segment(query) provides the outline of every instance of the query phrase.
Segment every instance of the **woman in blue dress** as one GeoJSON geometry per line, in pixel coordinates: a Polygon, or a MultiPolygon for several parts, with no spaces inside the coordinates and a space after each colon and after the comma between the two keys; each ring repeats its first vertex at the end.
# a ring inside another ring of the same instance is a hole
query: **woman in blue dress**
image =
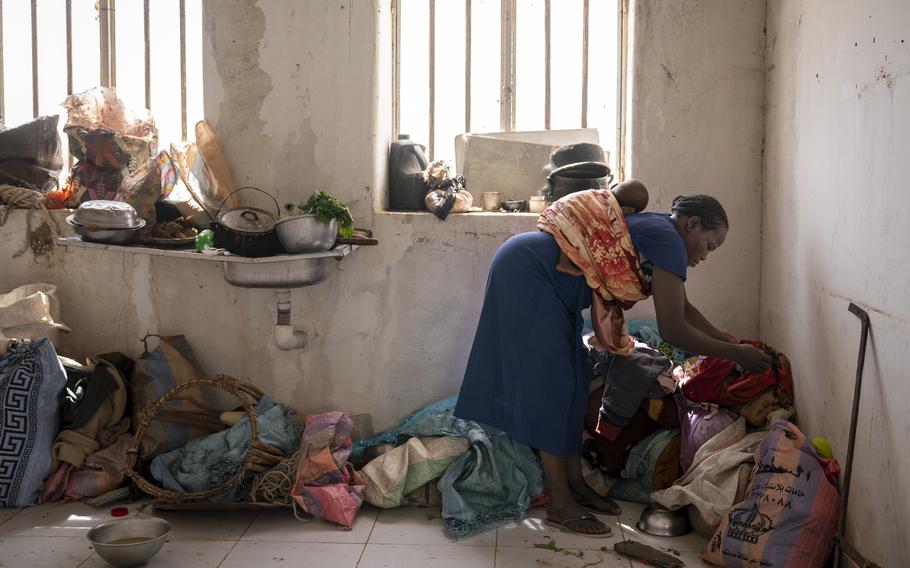
{"type": "MultiPolygon", "coordinates": [[[[581,339],[583,323],[582,311],[592,305],[592,291],[585,276],[563,267],[573,265],[552,234],[543,231],[517,234],[506,241],[495,255],[488,278],[482,311],[456,409],[456,416],[490,425],[508,433],[515,441],[539,450],[550,496],[546,522],[585,536],[607,536],[611,529],[586,510],[617,515],[620,511],[614,501],[600,497],[583,481],[580,459],[584,414],[592,372],[581,339]]],[[[770,356],[751,346],[738,344],[715,327],[687,300],[684,285],[687,269],[696,266],[725,242],[729,225],[724,209],[713,197],[700,195],[675,198],[671,213],[626,213],[625,222],[643,274],[647,277],[661,336],[672,344],[689,352],[732,359],[748,370],[761,370],[770,363],[770,356]]],[[[645,188],[638,181],[630,180],[620,185],[612,194],[618,196],[630,188],[645,188]]]]}

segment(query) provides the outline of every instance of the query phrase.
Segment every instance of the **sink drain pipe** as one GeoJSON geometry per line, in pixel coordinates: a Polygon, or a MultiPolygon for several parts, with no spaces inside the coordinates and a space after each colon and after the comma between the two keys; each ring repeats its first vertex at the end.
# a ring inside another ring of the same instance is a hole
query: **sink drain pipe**
{"type": "Polygon", "coordinates": [[[282,290],[276,292],[277,308],[277,321],[273,331],[274,340],[279,349],[286,351],[304,348],[306,344],[306,332],[302,330],[295,330],[291,324],[291,311],[290,290],[282,290]]]}

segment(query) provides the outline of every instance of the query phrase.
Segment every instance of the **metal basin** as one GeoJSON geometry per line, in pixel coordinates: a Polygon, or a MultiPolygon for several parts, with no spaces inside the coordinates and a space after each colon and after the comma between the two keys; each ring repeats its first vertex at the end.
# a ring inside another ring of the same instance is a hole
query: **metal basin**
{"type": "Polygon", "coordinates": [[[143,565],[160,551],[169,533],[171,526],[167,521],[159,518],[129,518],[103,523],[95,526],[88,532],[87,537],[93,547],[100,557],[113,566],[120,568],[128,568],[143,565]]]}
{"type": "Polygon", "coordinates": [[[332,249],[335,243],[338,230],[337,220],[333,219],[327,223],[320,221],[315,214],[307,214],[288,217],[282,219],[275,223],[275,229],[282,246],[290,254],[324,251],[332,249]]]}
{"type": "Polygon", "coordinates": [[[66,222],[73,227],[75,233],[81,238],[86,241],[106,244],[121,245],[130,244],[136,241],[140,231],[146,224],[145,219],[140,219],[136,227],[127,229],[109,229],[83,225],[74,220],[74,214],[66,217],[66,222]]]}
{"type": "Polygon", "coordinates": [[[637,524],[638,529],[648,534],[659,536],[673,537],[685,535],[692,531],[692,528],[685,509],[673,511],[656,506],[652,504],[646,507],[643,511],[637,524]]]}
{"type": "Polygon", "coordinates": [[[328,269],[338,263],[332,255],[323,257],[300,260],[291,260],[284,262],[260,263],[234,263],[226,262],[222,264],[223,274],[226,281],[235,286],[249,288],[290,288],[307,286],[322,282],[330,273],[328,269]]]}

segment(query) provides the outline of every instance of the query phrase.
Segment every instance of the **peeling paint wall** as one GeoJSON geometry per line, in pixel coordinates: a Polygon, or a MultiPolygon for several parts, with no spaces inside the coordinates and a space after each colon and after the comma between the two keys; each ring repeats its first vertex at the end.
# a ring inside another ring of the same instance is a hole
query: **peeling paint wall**
{"type": "MultiPolygon", "coordinates": [[[[307,412],[331,408],[372,413],[377,428],[389,427],[415,408],[458,390],[478,318],[488,266],[498,246],[512,234],[535,229],[534,216],[453,215],[444,223],[428,215],[376,213],[382,200],[387,142],[390,132],[388,0],[204,0],[204,58],[205,114],[218,134],[237,181],[275,192],[280,203],[301,201],[317,189],[326,189],[349,203],[358,225],[372,228],[381,246],[361,249],[343,261],[326,283],[292,291],[294,324],[310,332],[310,344],[302,351],[280,352],[270,340],[275,309],[273,292],[230,287],[213,263],[82,250],[58,251],[51,265],[27,255],[6,260],[21,245],[26,213],[16,210],[0,233],[0,291],[35,280],[59,283],[64,321],[75,330],[62,341],[63,351],[79,356],[116,349],[137,356],[144,333],[186,334],[206,371],[249,379],[274,396],[307,412]]],[[[690,293],[705,313],[738,335],[757,332],[757,220],[761,114],[760,45],[764,11],[753,2],[673,0],[639,10],[635,35],[636,86],[631,112],[632,172],[650,184],[658,207],[666,208],[674,194],[702,191],[722,196],[735,226],[727,245],[690,279],[690,293]]]]}
{"type": "Polygon", "coordinates": [[[860,321],[846,310],[851,300],[870,311],[872,332],[867,353],[848,518],[848,540],[882,566],[910,566],[910,543],[906,538],[910,524],[910,419],[905,356],[910,349],[910,266],[905,259],[910,248],[908,180],[910,176],[910,3],[900,0],[874,2],[770,0],[768,8],[767,106],[764,205],[761,333],[768,341],[788,348],[795,368],[798,413],[805,433],[829,437],[842,464],[845,457],[853,396],[860,321]]]}

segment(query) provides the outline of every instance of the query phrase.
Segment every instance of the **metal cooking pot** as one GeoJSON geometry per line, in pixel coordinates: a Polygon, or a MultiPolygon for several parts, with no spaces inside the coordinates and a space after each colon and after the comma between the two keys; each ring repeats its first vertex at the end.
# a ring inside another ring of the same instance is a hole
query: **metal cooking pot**
{"type": "Polygon", "coordinates": [[[605,164],[597,162],[583,162],[555,169],[548,177],[549,189],[548,201],[552,202],[572,193],[592,189],[607,189],[613,178],[609,167],[605,164]]]}
{"type": "Polygon", "coordinates": [[[216,248],[223,248],[236,255],[248,257],[259,257],[270,256],[280,253],[282,249],[275,230],[275,218],[280,215],[280,208],[276,200],[268,193],[258,188],[248,186],[239,188],[230,194],[222,203],[216,214],[217,221],[212,223],[213,237],[213,243],[216,248]],[[277,215],[273,215],[267,211],[253,207],[238,207],[230,209],[222,213],[220,208],[236,193],[245,189],[253,189],[264,193],[275,203],[277,215]]]}

